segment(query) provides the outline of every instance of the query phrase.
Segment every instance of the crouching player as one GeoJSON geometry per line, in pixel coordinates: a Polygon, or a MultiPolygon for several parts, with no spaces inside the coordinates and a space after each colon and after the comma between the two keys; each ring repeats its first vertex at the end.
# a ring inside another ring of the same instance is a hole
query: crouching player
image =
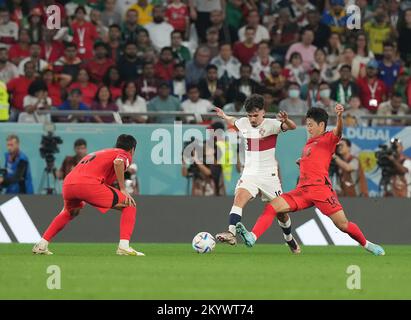
{"type": "Polygon", "coordinates": [[[310,207],[315,206],[325,215],[329,217],[337,227],[359,243],[368,251],[376,255],[384,255],[385,253],[382,247],[371,242],[367,241],[361,230],[355,223],[348,221],[335,192],[332,188],[328,174],[329,167],[332,156],[342,135],[343,125],[343,119],[342,115],[345,108],[341,105],[337,104],[335,110],[337,117],[337,127],[331,131],[326,131],[328,116],[327,112],[320,108],[312,108],[307,112],[306,119],[306,123],[309,139],[304,147],[300,162],[300,175],[299,182],[296,189],[273,199],[266,207],[263,213],[258,219],[254,227],[250,233],[241,222],[237,223],[236,228],[240,236],[247,246],[252,247],[256,241],[270,226],[277,215],[283,213],[299,211],[310,207]]]}
{"type": "Polygon", "coordinates": [[[69,174],[65,179],[63,183],[63,192],[64,206],[62,210],[53,220],[43,235],[42,239],[33,247],[32,252],[36,254],[40,254],[49,255],[53,253],[48,250],[48,244],[67,224],[79,214],[81,209],[88,203],[104,213],[111,209],[121,210],[120,229],[120,242],[116,253],[120,255],[143,256],[143,253],[138,252],[129,246],[129,242],[134,228],[136,216],[136,204],[134,200],[126,191],[124,179],[124,172],[130,164],[134,155],[137,142],[133,136],[123,134],[118,137],[115,148],[98,151],[85,156],[69,174]],[[120,190],[116,189],[111,186],[117,179],[120,190]]]}

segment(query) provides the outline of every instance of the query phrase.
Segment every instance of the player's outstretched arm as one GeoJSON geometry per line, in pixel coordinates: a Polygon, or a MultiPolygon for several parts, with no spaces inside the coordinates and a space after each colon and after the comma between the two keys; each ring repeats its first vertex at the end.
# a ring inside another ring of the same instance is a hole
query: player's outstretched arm
{"type": "Polygon", "coordinates": [[[297,127],[295,123],[295,122],[290,119],[289,120],[288,114],[284,111],[280,111],[277,116],[277,119],[282,122],[281,127],[281,128],[283,132],[290,130],[295,130],[297,127]]]}
{"type": "Polygon", "coordinates": [[[335,109],[335,111],[337,115],[337,122],[336,126],[333,130],[333,132],[336,136],[341,137],[343,132],[343,118],[344,106],[340,104],[336,104],[335,109]]]}
{"type": "Polygon", "coordinates": [[[124,165],[124,161],[120,159],[115,159],[114,162],[114,169],[119,186],[121,192],[126,196],[125,205],[135,207],[136,205],[135,201],[130,194],[126,191],[125,185],[125,181],[124,172],[125,174],[124,165]]]}
{"type": "Polygon", "coordinates": [[[227,116],[223,110],[222,109],[215,106],[214,105],[212,109],[216,112],[217,116],[224,120],[228,125],[233,126],[237,131],[237,129],[234,124],[237,119],[237,118],[231,116],[227,116]]]}

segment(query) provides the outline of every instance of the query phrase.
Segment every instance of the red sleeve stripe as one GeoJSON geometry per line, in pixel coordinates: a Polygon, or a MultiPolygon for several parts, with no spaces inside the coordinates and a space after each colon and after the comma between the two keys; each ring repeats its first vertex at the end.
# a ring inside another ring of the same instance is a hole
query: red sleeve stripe
{"type": "Polygon", "coordinates": [[[262,138],[247,138],[247,142],[248,148],[247,146],[247,151],[264,151],[275,148],[276,147],[277,139],[277,135],[270,135],[270,136],[262,138]]]}

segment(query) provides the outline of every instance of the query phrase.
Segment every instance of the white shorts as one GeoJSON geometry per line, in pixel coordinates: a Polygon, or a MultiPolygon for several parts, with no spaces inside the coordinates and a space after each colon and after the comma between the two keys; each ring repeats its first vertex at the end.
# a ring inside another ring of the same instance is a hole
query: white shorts
{"type": "Polygon", "coordinates": [[[236,186],[235,193],[239,189],[246,189],[252,196],[254,198],[260,195],[262,201],[270,201],[282,194],[282,188],[281,183],[277,175],[273,176],[262,176],[248,175],[246,176],[241,176],[236,186]]]}

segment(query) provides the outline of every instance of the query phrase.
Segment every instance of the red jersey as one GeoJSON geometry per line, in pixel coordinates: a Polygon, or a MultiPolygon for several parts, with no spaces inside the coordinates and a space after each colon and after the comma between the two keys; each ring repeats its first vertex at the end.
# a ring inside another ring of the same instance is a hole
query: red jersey
{"type": "Polygon", "coordinates": [[[89,108],[90,107],[93,101],[98,90],[98,87],[94,83],[88,82],[86,86],[82,86],[79,82],[75,82],[70,85],[69,90],[76,89],[80,89],[82,93],[82,102],[86,104],[89,108]]]}
{"type": "Polygon", "coordinates": [[[131,154],[122,149],[113,148],[111,149],[105,149],[89,154],[82,159],[65,178],[64,183],[65,185],[74,184],[99,184],[104,183],[111,186],[117,179],[115,174],[113,162],[117,159],[121,159],[124,164],[124,170],[126,170],[132,161],[131,154]]]}
{"type": "Polygon", "coordinates": [[[179,7],[175,7],[174,5],[169,5],[166,10],[165,15],[168,19],[168,23],[172,25],[174,29],[179,31],[184,32],[186,28],[186,21],[189,15],[188,8],[185,4],[179,7]]]}
{"type": "Polygon", "coordinates": [[[367,78],[360,78],[357,83],[359,90],[360,94],[360,98],[363,106],[369,110],[376,112],[378,107],[380,103],[384,101],[384,99],[387,95],[387,89],[383,81],[379,79],[376,80],[371,83],[369,83],[367,78]],[[377,106],[370,105],[370,100],[376,100],[377,106]]]}
{"type": "Polygon", "coordinates": [[[85,21],[81,24],[76,21],[74,21],[71,26],[73,33],[73,42],[77,45],[78,49],[78,56],[82,59],[91,59],[93,56],[93,46],[95,42],[99,36],[95,26],[90,22],[85,21]]]}
{"type": "Polygon", "coordinates": [[[19,77],[11,79],[7,84],[7,90],[12,94],[11,105],[15,108],[21,111],[25,110],[24,109],[23,102],[25,96],[28,95],[28,89],[34,79],[29,79],[24,76],[19,76],[19,77]]]}
{"type": "Polygon", "coordinates": [[[336,136],[331,130],[317,137],[308,140],[303,150],[300,161],[300,176],[297,188],[298,187],[310,185],[323,185],[330,181],[329,176],[329,167],[332,156],[335,151],[337,143],[340,141],[341,137],[336,136]]]}
{"type": "Polygon", "coordinates": [[[89,74],[91,79],[97,83],[101,83],[107,71],[110,67],[114,65],[114,61],[110,59],[106,59],[102,61],[98,61],[95,59],[91,59],[85,66],[88,71],[89,74]]]}
{"type": "Polygon", "coordinates": [[[30,53],[29,48],[25,49],[22,48],[19,43],[13,44],[10,48],[8,53],[9,59],[18,58],[22,59],[21,60],[30,56],[30,53]]]}
{"type": "Polygon", "coordinates": [[[243,64],[249,64],[252,58],[253,58],[257,51],[257,46],[255,43],[252,47],[248,47],[242,42],[238,42],[234,44],[233,51],[233,55],[243,64]]]}

